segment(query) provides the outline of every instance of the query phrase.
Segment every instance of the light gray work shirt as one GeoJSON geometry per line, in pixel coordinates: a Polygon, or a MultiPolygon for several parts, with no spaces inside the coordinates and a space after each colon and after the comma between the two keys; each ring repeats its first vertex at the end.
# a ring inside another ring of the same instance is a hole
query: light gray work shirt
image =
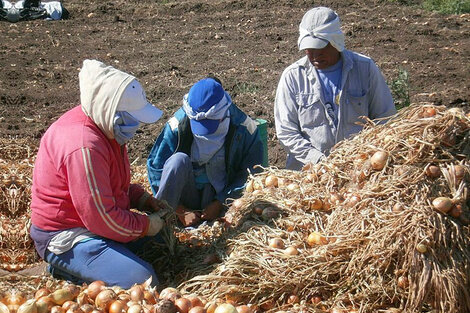
{"type": "Polygon", "coordinates": [[[343,60],[342,77],[339,97],[338,120],[337,128],[326,110],[321,84],[317,71],[306,56],[286,68],[282,74],[277,89],[274,108],[275,124],[277,136],[281,144],[288,152],[286,169],[300,170],[302,166],[310,162],[315,164],[323,157],[329,155],[331,148],[338,142],[359,133],[364,127],[357,124],[365,121],[360,116],[365,116],[373,120],[394,115],[396,110],[390,90],[381,72],[372,59],[363,55],[347,50],[340,53],[343,60]]]}

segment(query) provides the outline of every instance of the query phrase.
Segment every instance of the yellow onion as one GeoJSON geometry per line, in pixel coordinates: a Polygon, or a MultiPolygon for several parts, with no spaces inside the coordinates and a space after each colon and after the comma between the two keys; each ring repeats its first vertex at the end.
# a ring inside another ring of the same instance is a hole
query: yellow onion
{"type": "Polygon", "coordinates": [[[143,309],[141,305],[139,304],[135,304],[131,306],[127,309],[127,313],[142,313],[143,311],[143,309]]]}
{"type": "Polygon", "coordinates": [[[218,307],[218,303],[215,301],[212,301],[208,302],[205,306],[206,312],[209,313],[214,313],[217,307],[218,307]]]}
{"type": "Polygon", "coordinates": [[[111,289],[104,289],[96,296],[95,303],[96,307],[106,312],[110,309],[109,308],[113,301],[117,299],[117,296],[115,292],[111,289]]]}
{"type": "Polygon", "coordinates": [[[70,309],[71,308],[75,309],[75,308],[79,307],[79,304],[71,300],[69,300],[65,302],[64,303],[62,306],[66,311],[70,309]]]}
{"type": "Polygon", "coordinates": [[[381,170],[384,168],[389,156],[387,152],[383,151],[376,151],[372,156],[370,160],[371,163],[371,167],[375,170],[381,170]]]}
{"type": "Polygon", "coordinates": [[[0,313],[10,313],[10,310],[9,310],[7,305],[0,301],[0,313]]]}
{"type": "Polygon", "coordinates": [[[65,289],[58,289],[51,293],[50,296],[55,304],[60,305],[64,304],[66,301],[73,300],[73,296],[72,294],[69,290],[65,289]]]}
{"type": "Polygon", "coordinates": [[[138,302],[143,300],[144,298],[144,289],[139,285],[135,285],[131,287],[129,291],[131,300],[138,302]]]}
{"type": "Polygon", "coordinates": [[[284,249],[284,243],[282,239],[280,238],[271,238],[269,242],[269,247],[277,249],[284,249]]]}
{"type": "Polygon", "coordinates": [[[175,303],[170,300],[164,299],[160,301],[155,305],[155,311],[158,313],[175,313],[176,311],[175,303]]]}
{"type": "Polygon", "coordinates": [[[119,300],[115,300],[110,304],[109,309],[109,313],[121,313],[126,312],[128,308],[126,304],[123,301],[119,300]]]}
{"type": "Polygon", "coordinates": [[[179,313],[188,313],[192,306],[190,300],[184,297],[182,297],[175,300],[175,305],[179,313]]]}
{"type": "Polygon", "coordinates": [[[92,301],[87,293],[83,292],[81,292],[77,297],[76,301],[79,305],[88,304],[92,303],[92,301]]]}
{"type": "Polygon", "coordinates": [[[195,306],[190,309],[188,313],[205,313],[207,312],[205,308],[202,306],[195,306]]]}
{"type": "Polygon", "coordinates": [[[52,300],[49,296],[43,296],[39,298],[38,298],[36,302],[37,309],[38,313],[46,313],[54,306],[54,302],[52,300]]]}
{"type": "Polygon", "coordinates": [[[450,211],[452,207],[453,203],[452,203],[451,199],[450,199],[446,197],[436,197],[432,202],[433,207],[438,211],[442,213],[446,213],[450,211]]]}
{"type": "Polygon", "coordinates": [[[437,111],[434,107],[427,106],[423,108],[423,112],[422,113],[423,117],[427,118],[432,117],[436,115],[437,111]]]}
{"type": "Polygon", "coordinates": [[[460,165],[456,165],[452,167],[451,166],[451,170],[455,178],[457,183],[461,183],[459,182],[464,178],[466,170],[464,166],[460,165]]]}
{"type": "Polygon", "coordinates": [[[202,307],[204,306],[203,301],[196,295],[192,294],[185,297],[191,302],[191,307],[202,307]]]}
{"type": "Polygon", "coordinates": [[[52,307],[50,311],[50,313],[64,313],[66,312],[65,309],[58,305],[56,305],[52,307]]]}
{"type": "Polygon", "coordinates": [[[320,245],[324,245],[328,243],[328,239],[325,236],[318,232],[314,231],[315,232],[310,233],[307,239],[307,243],[311,246],[320,245]]]}
{"type": "Polygon", "coordinates": [[[47,288],[42,288],[38,289],[35,293],[34,298],[37,299],[41,298],[41,297],[49,295],[52,292],[47,288]]]}
{"type": "Polygon", "coordinates": [[[418,245],[417,243],[416,250],[419,252],[423,254],[427,252],[427,246],[423,243],[419,243],[418,245]]]}
{"type": "Polygon", "coordinates": [[[173,301],[181,297],[181,293],[175,288],[171,287],[167,287],[160,292],[159,298],[162,299],[172,300],[173,301]]]}
{"type": "Polygon", "coordinates": [[[298,255],[298,253],[299,253],[297,248],[293,246],[291,246],[287,247],[284,251],[284,254],[292,256],[293,255],[298,255]]]}
{"type": "Polygon", "coordinates": [[[226,303],[222,303],[215,309],[214,313],[238,313],[236,309],[232,304],[226,303]]]}
{"type": "Polygon", "coordinates": [[[397,284],[400,288],[405,289],[409,287],[409,281],[407,277],[405,276],[400,276],[399,278],[398,276],[397,284]]]}
{"type": "Polygon", "coordinates": [[[94,310],[94,306],[90,304],[84,304],[80,306],[80,309],[85,313],[90,313],[94,310]]]}
{"type": "Polygon", "coordinates": [[[80,291],[80,287],[79,287],[76,285],[70,283],[66,283],[62,288],[70,291],[73,297],[74,298],[75,298],[79,295],[80,291]]]}
{"type": "Polygon", "coordinates": [[[463,212],[463,209],[461,204],[457,204],[453,206],[452,206],[451,210],[448,212],[450,216],[454,217],[455,218],[459,218],[463,212]]]}
{"type": "Polygon", "coordinates": [[[289,304],[293,304],[298,303],[300,302],[300,298],[297,295],[293,294],[288,297],[287,302],[289,304]]]}
{"type": "Polygon", "coordinates": [[[321,199],[315,198],[313,200],[312,198],[309,202],[310,209],[315,210],[321,210],[323,207],[323,201],[321,199]]]}
{"type": "Polygon", "coordinates": [[[441,171],[439,167],[439,166],[434,165],[430,165],[426,168],[425,172],[428,177],[432,178],[436,178],[440,176],[441,175],[441,171]]]}
{"type": "Polygon", "coordinates": [[[100,280],[94,281],[88,285],[87,290],[86,288],[88,296],[93,300],[94,300],[99,293],[105,288],[105,284],[103,281],[100,280]]]}
{"type": "Polygon", "coordinates": [[[238,313],[253,313],[253,310],[247,305],[239,305],[241,306],[237,306],[236,309],[238,313]]]}
{"type": "Polygon", "coordinates": [[[277,176],[271,174],[267,176],[265,180],[265,186],[268,187],[278,187],[278,180],[277,176]]]}
{"type": "Polygon", "coordinates": [[[144,290],[144,300],[145,300],[147,304],[151,304],[152,305],[156,303],[156,298],[154,292],[148,290],[144,290]]]}
{"type": "Polygon", "coordinates": [[[22,304],[21,304],[17,310],[17,313],[37,313],[36,299],[31,299],[29,300],[28,300],[22,304]]]}

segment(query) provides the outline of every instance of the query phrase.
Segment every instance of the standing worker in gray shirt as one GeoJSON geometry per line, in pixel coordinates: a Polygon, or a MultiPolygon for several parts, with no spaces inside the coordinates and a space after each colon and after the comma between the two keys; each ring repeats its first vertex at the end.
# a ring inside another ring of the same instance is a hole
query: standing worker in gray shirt
{"type": "Polygon", "coordinates": [[[314,7],[304,15],[299,26],[298,46],[300,51],[305,51],[306,56],[287,67],[282,74],[277,89],[275,103],[275,120],[277,136],[281,144],[288,152],[286,169],[301,170],[306,164],[315,164],[328,155],[332,147],[338,142],[360,132],[363,128],[360,124],[363,116],[373,119],[388,117],[396,113],[391,93],[380,70],[371,58],[344,48],[344,35],[341,30],[339,16],[332,10],[325,7],[314,7]]]}

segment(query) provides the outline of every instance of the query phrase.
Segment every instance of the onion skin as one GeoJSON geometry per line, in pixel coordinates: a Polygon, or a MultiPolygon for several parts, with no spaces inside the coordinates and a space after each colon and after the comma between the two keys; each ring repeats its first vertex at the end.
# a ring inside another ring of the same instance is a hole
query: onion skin
{"type": "Polygon", "coordinates": [[[245,305],[239,305],[241,306],[237,306],[236,309],[238,313],[253,313],[253,311],[249,306],[245,305]]]}
{"type": "Polygon", "coordinates": [[[270,175],[268,175],[265,180],[265,186],[268,187],[278,187],[278,177],[272,174],[270,175]]]}
{"type": "Polygon", "coordinates": [[[313,232],[311,233],[310,233],[307,239],[307,243],[311,246],[320,245],[324,245],[328,243],[328,239],[320,233],[318,232],[313,232]]]}
{"type": "Polygon", "coordinates": [[[375,170],[382,170],[385,166],[387,162],[389,155],[387,152],[383,151],[376,151],[372,156],[370,160],[371,162],[371,167],[375,170]]]}
{"type": "Polygon", "coordinates": [[[89,284],[87,288],[87,293],[89,297],[93,300],[95,300],[96,296],[102,291],[105,286],[105,284],[103,281],[99,280],[97,281],[95,281],[89,284]]]}
{"type": "Polygon", "coordinates": [[[284,249],[284,243],[282,239],[280,238],[274,238],[269,241],[269,247],[277,249],[284,249]]]}
{"type": "Polygon", "coordinates": [[[215,309],[214,313],[238,313],[236,309],[233,305],[226,303],[222,303],[215,309]]]}
{"type": "Polygon", "coordinates": [[[453,205],[452,200],[446,197],[436,197],[432,202],[433,207],[438,211],[445,214],[450,211],[453,205]]]}
{"type": "Polygon", "coordinates": [[[426,169],[426,171],[425,172],[428,177],[433,178],[437,178],[441,175],[441,171],[439,167],[435,165],[429,165],[426,169]]]}
{"type": "Polygon", "coordinates": [[[37,313],[36,299],[31,299],[29,300],[28,300],[24,303],[20,305],[17,311],[17,313],[37,313]]]}
{"type": "Polygon", "coordinates": [[[188,313],[206,313],[206,309],[204,307],[200,306],[196,306],[192,308],[191,308],[188,313]]]}
{"type": "Polygon", "coordinates": [[[423,254],[427,252],[427,246],[425,244],[421,243],[419,243],[418,245],[417,243],[416,250],[419,252],[423,254]]]}
{"type": "Polygon", "coordinates": [[[298,255],[299,253],[299,252],[296,247],[292,246],[289,246],[291,247],[287,247],[284,251],[284,254],[292,256],[294,255],[298,255]]]}
{"type": "Polygon", "coordinates": [[[111,303],[112,305],[113,301],[117,299],[117,296],[115,292],[111,289],[104,289],[96,296],[95,303],[96,307],[108,313],[111,303]]]}
{"type": "Polygon", "coordinates": [[[73,300],[73,296],[71,292],[69,290],[65,289],[57,289],[57,290],[53,292],[50,296],[55,304],[60,305],[64,304],[66,301],[73,300]]]}
{"type": "Polygon", "coordinates": [[[191,307],[191,302],[190,300],[183,297],[182,297],[175,300],[175,305],[179,313],[188,313],[192,306],[191,307]]]}

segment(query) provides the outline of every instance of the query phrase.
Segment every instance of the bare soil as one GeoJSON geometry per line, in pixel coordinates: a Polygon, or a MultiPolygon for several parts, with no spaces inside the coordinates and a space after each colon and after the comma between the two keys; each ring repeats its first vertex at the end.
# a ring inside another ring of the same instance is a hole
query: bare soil
{"type": "MultiPolygon", "coordinates": [[[[410,75],[407,89],[411,102],[466,106],[470,97],[470,15],[444,15],[423,10],[416,6],[403,6],[396,2],[372,0],[354,1],[350,0],[318,2],[297,0],[216,0],[164,0],[90,1],[68,0],[62,2],[70,13],[70,19],[58,21],[40,20],[14,23],[0,22],[1,39],[0,44],[0,158],[14,167],[36,149],[42,135],[49,125],[63,113],[80,103],[78,73],[84,58],[97,59],[136,76],[144,86],[149,100],[165,112],[163,118],[155,124],[144,126],[128,146],[132,163],[142,165],[164,123],[180,107],[182,97],[196,81],[210,74],[217,76],[231,95],[235,103],[253,118],[261,118],[268,121],[268,148],[270,165],[283,168],[286,154],[277,141],[274,130],[273,104],[276,87],[282,70],[303,55],[297,48],[298,25],[303,14],[314,5],[330,6],[339,13],[346,36],[346,48],[371,56],[381,69],[388,82],[398,79],[399,73],[405,71],[410,75]],[[20,153],[7,155],[3,152],[20,141],[20,153]]],[[[12,213],[11,207],[3,205],[0,211],[0,226],[13,223],[27,214],[27,201],[23,201],[12,213]]],[[[3,177],[2,189],[4,197],[11,186],[6,184],[11,173],[1,173],[3,177]]],[[[4,271],[13,268],[4,265],[12,260],[2,259],[4,271]]],[[[32,248],[31,243],[22,243],[22,249],[32,248]]],[[[36,258],[23,258],[24,262],[33,262],[36,258]]],[[[2,249],[12,249],[3,242],[2,249]]]]}

